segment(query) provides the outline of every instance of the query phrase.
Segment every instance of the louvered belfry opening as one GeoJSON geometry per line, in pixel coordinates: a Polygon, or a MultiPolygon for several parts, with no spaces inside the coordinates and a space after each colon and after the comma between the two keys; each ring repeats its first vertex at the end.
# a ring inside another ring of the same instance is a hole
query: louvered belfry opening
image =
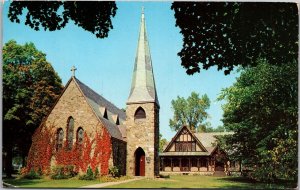
{"type": "Polygon", "coordinates": [[[146,114],[143,108],[139,107],[136,112],[135,115],[135,119],[145,119],[146,118],[146,114]]]}

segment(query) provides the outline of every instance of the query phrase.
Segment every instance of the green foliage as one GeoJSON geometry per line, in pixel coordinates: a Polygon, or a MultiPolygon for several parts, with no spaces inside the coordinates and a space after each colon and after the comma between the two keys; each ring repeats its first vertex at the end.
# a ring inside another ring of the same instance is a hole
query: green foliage
{"type": "Polygon", "coordinates": [[[159,152],[162,152],[165,145],[167,145],[168,142],[167,141],[164,137],[163,139],[161,134],[159,134],[159,152]]]}
{"type": "Polygon", "coordinates": [[[236,65],[247,66],[257,66],[256,59],[261,56],[267,59],[269,64],[275,65],[288,63],[298,58],[298,9],[296,3],[260,3],[254,2],[249,3],[233,2],[173,2],[171,9],[175,11],[176,26],[180,27],[180,32],[183,36],[183,44],[182,49],[178,54],[181,59],[181,64],[186,70],[187,74],[193,74],[200,71],[202,64],[202,69],[207,69],[211,67],[217,66],[218,70],[225,69],[225,74],[229,74],[236,65]]]}
{"type": "Polygon", "coordinates": [[[94,174],[95,178],[98,178],[100,173],[99,174],[99,170],[97,166],[95,170],[95,176],[94,174]]]}
{"type": "MultiPolygon", "coordinates": [[[[11,160],[11,152],[14,147],[21,151],[22,155],[27,155],[31,142],[31,136],[42,120],[47,114],[62,90],[61,80],[49,62],[47,62],[45,54],[36,49],[33,43],[27,43],[24,45],[20,45],[15,41],[11,40],[4,45],[3,50],[3,135],[3,142],[4,150],[7,154],[7,160],[11,160]]],[[[10,164],[5,167],[10,168],[10,164]]]]}
{"type": "Polygon", "coordinates": [[[194,131],[199,128],[200,125],[208,125],[208,123],[204,123],[208,117],[208,113],[206,111],[210,106],[210,101],[207,95],[205,94],[200,97],[199,96],[196,92],[192,92],[190,96],[186,99],[182,97],[177,96],[177,99],[171,101],[172,107],[174,114],[173,119],[169,119],[169,125],[171,129],[177,131],[181,126],[186,125],[192,130],[194,131]]]}
{"type": "Polygon", "coordinates": [[[111,18],[115,16],[117,8],[116,3],[112,1],[108,2],[94,1],[87,2],[73,1],[36,1],[32,2],[22,1],[14,1],[10,3],[8,18],[13,22],[20,23],[19,17],[24,13],[23,9],[27,9],[25,25],[29,25],[33,29],[39,31],[41,26],[45,30],[53,31],[55,30],[59,30],[65,27],[67,23],[71,20],[78,26],[96,35],[97,38],[104,38],[108,36],[109,30],[113,28],[111,18]]]}
{"type": "Polygon", "coordinates": [[[217,128],[213,128],[209,126],[206,128],[204,132],[225,132],[226,131],[224,126],[220,126],[222,125],[218,126],[217,128]]]}
{"type": "Polygon", "coordinates": [[[77,175],[77,174],[74,170],[74,166],[70,165],[66,166],[55,166],[53,169],[53,174],[51,176],[52,179],[66,179],[71,178],[77,175]]]}
{"type": "Polygon", "coordinates": [[[40,176],[39,172],[37,172],[33,169],[32,169],[28,172],[30,173],[25,174],[23,177],[23,178],[28,179],[40,179],[41,178],[41,174],[40,176]]]}
{"type": "Polygon", "coordinates": [[[229,150],[230,156],[237,160],[241,160],[251,166],[254,170],[252,177],[259,180],[272,181],[279,179],[296,180],[298,172],[297,168],[298,136],[298,127],[297,123],[298,113],[298,66],[296,61],[278,66],[273,66],[269,64],[264,60],[260,59],[257,67],[249,68],[242,71],[240,76],[234,85],[223,90],[219,100],[223,99],[227,100],[227,104],[223,105],[224,115],[223,123],[226,129],[234,131],[234,135],[222,139],[221,142],[224,150],[229,150]]]}
{"type": "Polygon", "coordinates": [[[112,177],[116,178],[114,177],[119,177],[120,175],[118,167],[114,166],[112,167],[110,167],[109,169],[109,173],[112,177]]]}
{"type": "Polygon", "coordinates": [[[100,181],[104,183],[107,182],[116,182],[124,180],[132,179],[132,177],[128,176],[113,177],[108,175],[104,175],[100,177],[100,181]]]}
{"type": "Polygon", "coordinates": [[[96,177],[93,172],[91,167],[89,166],[87,170],[86,174],[83,175],[78,178],[81,180],[94,180],[96,177]]]}

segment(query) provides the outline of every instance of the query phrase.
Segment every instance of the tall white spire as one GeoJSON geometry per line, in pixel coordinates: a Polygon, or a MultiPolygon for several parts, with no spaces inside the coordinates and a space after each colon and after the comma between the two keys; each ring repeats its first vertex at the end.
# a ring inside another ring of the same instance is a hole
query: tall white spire
{"type": "Polygon", "coordinates": [[[137,51],[134,68],[132,81],[131,90],[129,97],[126,104],[139,103],[144,103],[151,102],[156,103],[159,107],[159,103],[157,97],[155,84],[153,72],[152,63],[149,46],[147,38],[144,11],[144,7],[142,7],[141,23],[140,28],[137,51]]]}

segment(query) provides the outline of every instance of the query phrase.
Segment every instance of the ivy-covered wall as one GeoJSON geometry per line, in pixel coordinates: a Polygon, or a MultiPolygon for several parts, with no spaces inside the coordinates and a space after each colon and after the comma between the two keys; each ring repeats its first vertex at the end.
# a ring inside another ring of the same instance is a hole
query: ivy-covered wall
{"type": "Polygon", "coordinates": [[[77,173],[85,173],[89,165],[94,171],[97,167],[101,175],[105,175],[108,174],[109,168],[114,165],[118,166],[123,173],[126,163],[126,159],[123,158],[126,156],[126,142],[119,140],[114,140],[103,125],[96,116],[83,95],[80,91],[74,80],[71,80],[67,87],[47,118],[45,119],[43,123],[35,132],[32,138],[32,142],[27,161],[27,166],[23,172],[30,171],[30,169],[41,170],[46,174],[50,174],[52,167],[60,165],[73,165],[77,173]],[[71,149],[68,149],[67,141],[68,137],[68,129],[67,131],[68,120],[71,116],[74,119],[73,130],[72,129],[73,136],[71,149]],[[58,137],[57,132],[60,127],[63,131],[63,142],[62,147],[57,148],[57,139],[58,137]],[[82,128],[84,133],[82,142],[78,144],[77,131],[82,128]],[[116,149],[114,154],[112,149],[116,149]]]}
{"type": "Polygon", "coordinates": [[[115,138],[112,138],[112,142],[113,152],[112,150],[113,158],[113,165],[118,167],[119,171],[121,175],[126,175],[126,157],[127,153],[126,148],[126,142],[120,140],[115,138]]]}

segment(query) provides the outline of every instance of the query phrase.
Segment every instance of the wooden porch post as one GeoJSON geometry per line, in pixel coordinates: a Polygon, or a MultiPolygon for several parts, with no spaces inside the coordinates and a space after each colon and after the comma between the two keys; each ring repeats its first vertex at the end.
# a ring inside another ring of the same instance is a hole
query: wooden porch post
{"type": "Polygon", "coordinates": [[[206,158],[206,161],[207,171],[209,171],[209,164],[208,161],[209,163],[209,158],[206,158]]]}
{"type": "Polygon", "coordinates": [[[179,165],[180,171],[182,171],[181,164],[181,158],[179,158],[179,165]]]}
{"type": "Polygon", "coordinates": [[[197,158],[197,165],[198,171],[200,171],[199,162],[199,158],[197,158]]]}
{"type": "Polygon", "coordinates": [[[189,169],[187,170],[191,171],[191,168],[190,157],[188,158],[189,162],[189,169]]]}
{"type": "Polygon", "coordinates": [[[162,171],[165,171],[164,166],[164,158],[163,157],[161,158],[162,164],[162,171]]]}
{"type": "Polygon", "coordinates": [[[170,158],[171,160],[171,171],[173,171],[173,165],[172,158],[170,158]]]}

